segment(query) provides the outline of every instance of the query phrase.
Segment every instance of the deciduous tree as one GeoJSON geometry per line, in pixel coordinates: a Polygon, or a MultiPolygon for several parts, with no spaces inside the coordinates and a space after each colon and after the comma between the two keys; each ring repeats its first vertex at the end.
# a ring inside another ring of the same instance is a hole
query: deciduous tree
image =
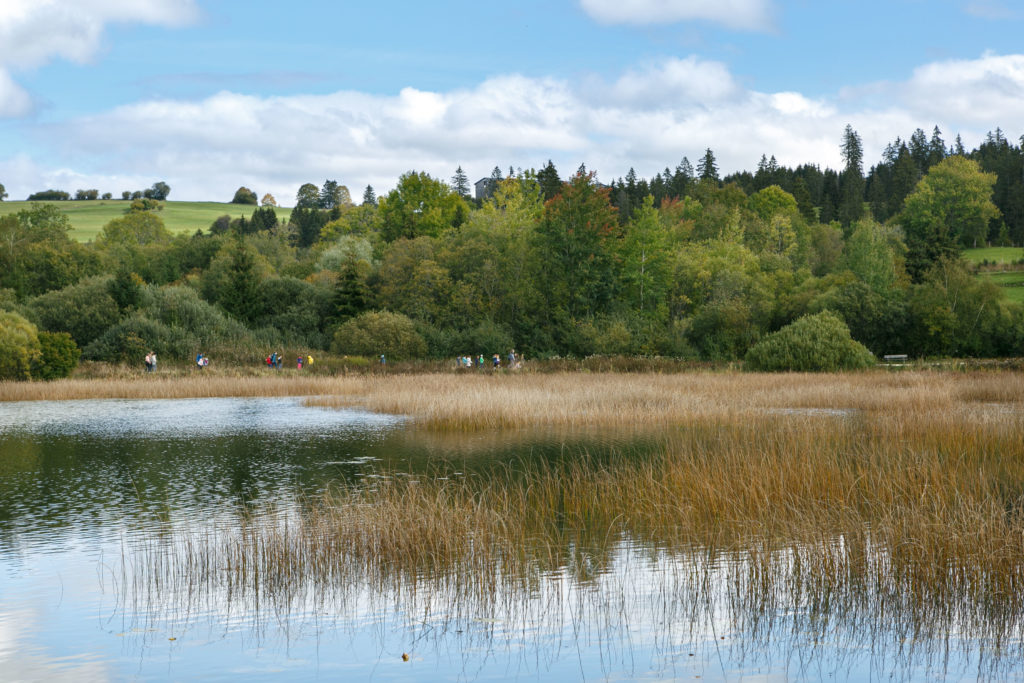
{"type": "Polygon", "coordinates": [[[319,196],[320,192],[316,185],[309,183],[305,183],[298,189],[296,197],[296,208],[317,208],[319,204],[319,196]]]}
{"type": "Polygon", "coordinates": [[[243,185],[237,189],[230,203],[249,205],[257,205],[258,201],[256,193],[243,185]]]}
{"type": "Polygon", "coordinates": [[[931,169],[905,201],[899,220],[906,234],[908,250],[907,267],[914,278],[919,280],[932,265],[942,259],[955,256],[961,248],[976,246],[986,238],[989,221],[1001,215],[991,200],[996,175],[982,172],[977,162],[955,155],[945,159],[931,169]]]}
{"type": "Polygon", "coordinates": [[[424,235],[436,236],[446,229],[458,227],[468,218],[469,208],[465,201],[446,184],[422,172],[410,171],[400,177],[397,187],[380,200],[379,208],[382,225],[381,234],[387,242],[403,237],[411,239],[424,235]]]}

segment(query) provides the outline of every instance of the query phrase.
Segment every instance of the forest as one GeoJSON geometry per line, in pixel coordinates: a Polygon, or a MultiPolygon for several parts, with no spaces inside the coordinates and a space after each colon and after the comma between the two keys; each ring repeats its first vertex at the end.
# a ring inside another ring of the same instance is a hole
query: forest
{"type": "MultiPolygon", "coordinates": [[[[646,180],[634,171],[605,185],[583,165],[563,177],[550,161],[538,171],[495,167],[482,198],[471,198],[469,180],[459,167],[450,181],[410,170],[381,198],[368,186],[359,205],[337,181],[301,186],[287,222],[280,220],[270,194],[245,217],[223,217],[190,233],[172,234],[159,213],[170,188],[160,182],[162,198],[138,198],[87,244],[71,239],[69,218],[53,203],[38,203],[0,220],[0,375],[28,378],[42,343],[88,360],[139,362],[148,351],[183,361],[201,351],[231,362],[256,363],[274,351],[324,352],[355,357],[426,358],[517,352],[535,358],[634,355],[726,361],[741,359],[759,340],[805,316],[830,311],[874,354],[908,354],[913,357],[994,357],[1019,355],[1024,336],[1024,309],[960,258],[966,247],[1024,245],[1024,152],[998,129],[970,152],[959,139],[947,144],[938,128],[889,143],[877,164],[865,170],[862,138],[848,125],[839,138],[844,168],[784,167],[765,155],[755,170],[721,177],[711,148],[694,165],[686,159],[646,180]]],[[[246,204],[255,204],[256,192],[239,187],[246,204]]]]}

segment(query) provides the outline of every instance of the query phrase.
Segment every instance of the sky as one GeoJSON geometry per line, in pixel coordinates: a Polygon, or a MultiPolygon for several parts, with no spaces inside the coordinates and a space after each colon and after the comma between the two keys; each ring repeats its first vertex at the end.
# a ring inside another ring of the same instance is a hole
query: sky
{"type": "Polygon", "coordinates": [[[754,169],[763,154],[789,166],[807,163],[838,168],[843,130],[848,123],[862,136],[867,166],[877,163],[887,142],[938,126],[948,144],[959,134],[969,149],[998,126],[1014,142],[1024,133],[1024,3],[1014,0],[519,0],[512,3],[312,0],[290,3],[268,0],[0,0],[0,180],[13,200],[43,189],[98,189],[115,195],[166,181],[173,200],[229,201],[240,185],[292,206],[299,185],[336,179],[358,201],[368,184],[383,196],[408,170],[424,171],[448,181],[460,165],[473,182],[495,168],[540,169],[550,158],[564,179],[584,163],[605,183],[625,175],[632,166],[644,178],[712,149],[722,173],[754,169]]]}

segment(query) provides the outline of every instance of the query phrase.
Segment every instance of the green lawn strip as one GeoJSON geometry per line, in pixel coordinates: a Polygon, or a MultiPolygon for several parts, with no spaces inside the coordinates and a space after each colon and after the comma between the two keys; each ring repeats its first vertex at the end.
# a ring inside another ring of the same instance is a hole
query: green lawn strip
{"type": "Polygon", "coordinates": [[[963,251],[963,256],[968,262],[979,264],[986,260],[990,263],[1009,264],[1024,258],[1024,248],[1016,247],[983,247],[985,248],[967,249],[963,251]]]}
{"type": "Polygon", "coordinates": [[[1015,302],[1024,304],[1024,287],[1018,286],[1016,287],[1002,287],[1007,299],[1015,302]]]}
{"type": "Polygon", "coordinates": [[[1009,300],[1020,303],[1024,303],[1024,271],[1010,271],[1006,272],[993,272],[979,273],[978,277],[989,281],[999,286],[1009,300]]]}
{"type": "Polygon", "coordinates": [[[1024,286],[1024,271],[1008,271],[1004,272],[991,272],[979,273],[979,277],[986,279],[1002,287],[1024,286]]]}
{"type": "MultiPolygon", "coordinates": [[[[222,215],[251,217],[255,206],[216,202],[182,202],[168,201],[158,214],[172,233],[191,233],[199,229],[207,230],[214,220],[222,215]]],[[[121,200],[46,202],[56,205],[69,216],[73,227],[71,238],[83,242],[94,239],[109,221],[122,216],[130,202],[121,200]]],[[[0,216],[8,215],[30,207],[33,202],[21,201],[2,201],[0,205],[0,216]]],[[[290,216],[291,208],[276,208],[278,219],[287,220],[290,216]]]]}

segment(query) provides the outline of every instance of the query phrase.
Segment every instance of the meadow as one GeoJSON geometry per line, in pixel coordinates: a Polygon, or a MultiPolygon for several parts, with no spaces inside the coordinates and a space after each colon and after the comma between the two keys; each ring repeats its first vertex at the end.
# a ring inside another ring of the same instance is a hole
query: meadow
{"type": "Polygon", "coordinates": [[[1024,258],[1024,248],[1018,247],[984,247],[980,248],[965,249],[962,256],[969,262],[973,264],[980,264],[984,261],[997,264],[1013,264],[1024,258]]]}
{"type": "MultiPolygon", "coordinates": [[[[199,229],[206,231],[216,218],[225,215],[250,217],[255,206],[215,202],[167,201],[159,214],[168,229],[173,233],[193,233],[199,229]]],[[[79,201],[43,202],[55,205],[69,216],[73,228],[69,236],[80,242],[92,241],[110,220],[123,216],[130,202],[122,200],[90,200],[79,201]]],[[[2,201],[0,205],[0,216],[8,215],[29,207],[34,202],[22,201],[2,201]]],[[[291,208],[277,208],[278,219],[287,221],[291,213],[291,208]]]]}
{"type": "Polygon", "coordinates": [[[977,276],[983,280],[991,282],[997,285],[1001,288],[1008,299],[1015,302],[1024,303],[1024,271],[980,272],[977,276]]]}

